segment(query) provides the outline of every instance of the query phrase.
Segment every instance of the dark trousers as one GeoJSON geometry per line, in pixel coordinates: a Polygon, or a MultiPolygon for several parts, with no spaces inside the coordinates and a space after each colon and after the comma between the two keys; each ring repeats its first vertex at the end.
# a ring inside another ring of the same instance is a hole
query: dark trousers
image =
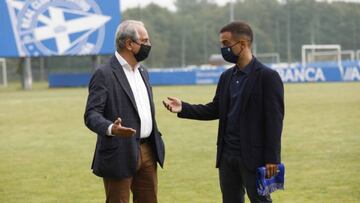
{"type": "Polygon", "coordinates": [[[133,196],[133,203],[157,203],[157,167],[153,151],[148,143],[143,143],[145,144],[141,144],[140,150],[140,154],[138,166],[135,176],[122,180],[104,179],[104,183],[106,198],[106,203],[129,203],[130,191],[131,189],[133,196]]]}
{"type": "Polygon", "coordinates": [[[270,196],[262,196],[258,195],[256,188],[256,175],[255,171],[249,171],[245,166],[240,155],[235,156],[228,152],[224,151],[222,157],[219,169],[220,185],[222,193],[223,203],[243,203],[244,201],[245,189],[251,203],[268,203],[272,201],[270,196]]]}

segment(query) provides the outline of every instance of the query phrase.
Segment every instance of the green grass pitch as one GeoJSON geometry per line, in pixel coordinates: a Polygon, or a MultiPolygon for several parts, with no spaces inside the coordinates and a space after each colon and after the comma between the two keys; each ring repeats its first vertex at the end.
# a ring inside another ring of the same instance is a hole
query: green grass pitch
{"type": "MultiPolygon", "coordinates": [[[[45,84],[36,84],[33,91],[20,91],[16,84],[8,88],[0,88],[0,202],[8,203],[15,202],[26,202],[35,203],[46,202],[75,203],[104,202],[104,192],[102,180],[91,173],[90,168],[95,144],[96,136],[83,125],[83,116],[87,94],[86,88],[63,89],[48,89],[45,84]]],[[[282,160],[287,167],[285,191],[276,192],[272,197],[274,202],[295,203],[313,202],[318,203],[360,202],[360,83],[330,83],[314,84],[285,84],[286,109],[282,144],[282,160]]],[[[154,87],[154,93],[157,110],[157,120],[166,145],[166,161],[164,170],[159,169],[159,203],[218,203],[222,201],[218,181],[218,172],[215,168],[215,144],[217,128],[217,121],[206,122],[202,121],[180,120],[175,115],[168,112],[162,107],[161,101],[168,96],[175,96],[192,103],[204,103],[212,100],[216,86],[174,86],[170,87],[154,87]]]]}

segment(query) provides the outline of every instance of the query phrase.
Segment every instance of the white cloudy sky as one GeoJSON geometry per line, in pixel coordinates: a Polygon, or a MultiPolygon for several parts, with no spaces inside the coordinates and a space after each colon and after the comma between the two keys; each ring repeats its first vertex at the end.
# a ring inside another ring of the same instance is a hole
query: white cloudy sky
{"type": "MultiPolygon", "coordinates": [[[[138,7],[139,5],[142,7],[146,6],[147,5],[152,2],[157,4],[163,7],[165,7],[171,10],[175,10],[174,3],[175,0],[121,0],[121,10],[125,10],[128,8],[138,7]]],[[[317,0],[320,1],[324,1],[333,2],[337,1],[350,2],[355,2],[360,3],[360,0],[317,0]]],[[[212,0],[220,5],[224,5],[233,0],[212,0]]]]}

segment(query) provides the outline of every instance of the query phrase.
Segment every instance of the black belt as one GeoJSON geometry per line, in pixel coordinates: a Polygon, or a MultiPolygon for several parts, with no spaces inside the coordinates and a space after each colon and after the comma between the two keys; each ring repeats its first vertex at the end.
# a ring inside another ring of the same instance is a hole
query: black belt
{"type": "Polygon", "coordinates": [[[150,138],[148,137],[146,138],[144,138],[140,139],[140,145],[145,143],[149,143],[150,142],[150,138]]]}

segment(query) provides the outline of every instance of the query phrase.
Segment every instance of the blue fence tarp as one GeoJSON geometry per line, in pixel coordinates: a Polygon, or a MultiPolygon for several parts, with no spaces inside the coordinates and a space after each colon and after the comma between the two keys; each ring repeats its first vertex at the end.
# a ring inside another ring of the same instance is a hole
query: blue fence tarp
{"type": "MultiPolygon", "coordinates": [[[[360,81],[360,62],[345,62],[341,68],[327,63],[324,65],[332,65],[330,66],[322,66],[323,64],[312,64],[305,68],[299,66],[287,67],[281,67],[269,66],[273,69],[277,71],[285,83],[294,83],[317,82],[339,82],[360,81]]],[[[197,67],[199,68],[184,69],[180,68],[170,69],[163,69],[149,70],[150,81],[152,85],[185,85],[208,84],[216,84],[218,81],[221,74],[227,68],[223,67],[207,67],[209,68],[197,67]]],[[[54,87],[87,86],[91,75],[90,73],[86,74],[49,74],[49,86],[54,87]]]]}

